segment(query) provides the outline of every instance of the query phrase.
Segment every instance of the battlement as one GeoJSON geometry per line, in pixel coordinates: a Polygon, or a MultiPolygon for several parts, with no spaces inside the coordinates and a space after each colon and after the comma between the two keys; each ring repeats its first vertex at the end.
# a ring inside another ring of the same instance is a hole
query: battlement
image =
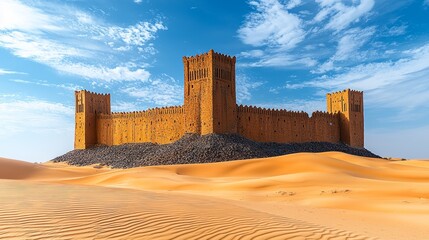
{"type": "Polygon", "coordinates": [[[363,94],[363,91],[353,90],[349,89],[345,89],[343,90],[330,93],[325,94],[328,96],[331,96],[340,94],[349,93],[347,92],[354,94],[363,94]]]}
{"type": "Polygon", "coordinates": [[[183,114],[184,112],[183,106],[168,106],[170,107],[165,107],[157,108],[159,107],[154,108],[150,108],[146,110],[137,111],[129,112],[113,112],[110,114],[100,114],[99,117],[104,119],[111,118],[123,118],[142,117],[157,114],[163,115],[164,114],[183,114]]]}
{"type": "Polygon", "coordinates": [[[86,93],[97,96],[110,96],[110,93],[98,93],[90,91],[83,89],[84,90],[79,90],[75,91],[76,95],[78,93],[84,92],[82,93],[86,93]]]}
{"type": "Polygon", "coordinates": [[[277,116],[293,116],[291,115],[300,116],[304,116],[308,117],[307,113],[303,111],[293,111],[282,109],[274,109],[257,107],[255,106],[240,105],[236,107],[238,112],[251,113],[263,114],[277,116]]]}
{"type": "Polygon", "coordinates": [[[235,70],[236,57],[227,55],[211,50],[205,53],[183,58],[184,70],[184,104],[180,106],[160,107],[140,111],[124,112],[110,112],[110,94],[97,93],[85,90],[75,91],[76,102],[75,149],[84,149],[96,144],[117,145],[125,143],[151,142],[163,144],[178,140],[186,133],[193,133],[202,135],[214,133],[223,134],[228,133],[238,134],[255,141],[284,143],[295,142],[323,141],[328,142],[342,142],[355,147],[363,147],[363,92],[349,89],[326,94],[327,112],[317,111],[310,114],[303,111],[294,111],[283,109],[274,109],[243,105],[237,105],[236,101],[235,70]]]}
{"type": "Polygon", "coordinates": [[[218,61],[228,63],[234,63],[234,65],[236,61],[236,57],[235,56],[231,56],[224,54],[216,52],[212,49],[209,52],[195,55],[196,56],[184,56],[183,58],[183,62],[194,62],[192,63],[198,62],[202,62],[207,61],[209,57],[211,57],[218,61]]]}

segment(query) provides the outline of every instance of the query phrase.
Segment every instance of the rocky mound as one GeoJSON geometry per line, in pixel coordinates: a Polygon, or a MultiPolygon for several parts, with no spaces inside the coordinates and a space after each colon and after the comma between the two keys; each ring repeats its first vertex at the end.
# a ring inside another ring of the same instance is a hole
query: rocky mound
{"type": "Polygon", "coordinates": [[[360,156],[371,157],[380,157],[365,149],[361,149],[353,148],[343,144],[339,144],[323,142],[295,143],[284,144],[276,143],[265,143],[255,142],[238,135],[211,134],[203,136],[191,134],[187,134],[174,143],[161,145],[151,143],[125,144],[117,146],[98,146],[84,150],[74,150],[67,153],[52,160],[54,162],[66,162],[72,165],[76,165],[81,166],[95,164],[101,164],[110,166],[114,168],[129,168],[143,166],[181,164],[204,163],[256,158],[260,158],[276,156],[300,152],[315,152],[338,151],[360,156]]]}

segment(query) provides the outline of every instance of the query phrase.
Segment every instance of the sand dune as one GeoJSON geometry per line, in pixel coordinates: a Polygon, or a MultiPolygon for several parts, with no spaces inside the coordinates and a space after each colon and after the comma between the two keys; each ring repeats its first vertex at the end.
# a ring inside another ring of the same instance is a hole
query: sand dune
{"type": "Polygon", "coordinates": [[[104,168],[78,167],[48,163],[42,165],[4,159],[0,159],[0,180],[0,192],[0,238],[10,237],[20,239],[44,239],[48,238],[63,239],[104,239],[108,238],[125,239],[377,239],[425,239],[429,234],[429,167],[429,161],[392,161],[359,157],[335,152],[322,153],[301,153],[265,159],[258,159],[205,164],[158,166],[121,170],[104,168]]]}
{"type": "Polygon", "coordinates": [[[157,193],[144,191],[104,188],[89,186],[69,186],[35,183],[9,182],[1,181],[0,186],[0,192],[8,194],[1,199],[0,220],[0,238],[43,239],[372,239],[367,237],[343,230],[334,229],[298,220],[257,211],[233,205],[227,202],[210,198],[176,194],[157,193]],[[32,196],[23,207],[18,199],[22,199],[32,196]],[[18,187],[22,191],[15,191],[18,187]]]}

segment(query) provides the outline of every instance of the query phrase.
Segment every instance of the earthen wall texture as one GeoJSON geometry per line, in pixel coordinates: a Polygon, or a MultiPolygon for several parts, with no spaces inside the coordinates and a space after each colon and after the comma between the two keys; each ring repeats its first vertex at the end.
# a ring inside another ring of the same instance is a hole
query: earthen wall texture
{"type": "Polygon", "coordinates": [[[110,94],[102,94],[94,93],[83,90],[75,92],[75,99],[76,101],[75,106],[76,110],[75,121],[75,149],[84,149],[90,146],[98,143],[97,136],[97,124],[96,119],[99,114],[111,114],[110,103],[110,94]]]}
{"type": "Polygon", "coordinates": [[[149,142],[163,144],[173,142],[177,140],[185,134],[184,125],[184,110],[182,106],[176,106],[178,107],[157,108],[139,112],[115,113],[109,115],[101,114],[97,119],[97,135],[98,143],[108,145],[118,145],[126,143],[138,143],[149,142]]]}
{"type": "Polygon", "coordinates": [[[347,89],[342,91],[333,93],[329,93],[326,95],[327,107],[327,111],[330,113],[334,113],[338,112],[340,115],[340,131],[341,135],[340,138],[341,142],[345,143],[351,146],[358,147],[364,147],[364,123],[363,92],[347,89]]]}
{"type": "Polygon", "coordinates": [[[237,107],[238,111],[238,134],[255,141],[264,142],[277,142],[281,143],[294,142],[307,142],[316,141],[333,142],[335,143],[340,141],[339,120],[339,116],[337,113],[333,114],[322,112],[314,112],[310,118],[306,112],[296,112],[281,110],[264,109],[250,106],[240,106],[237,107]]]}
{"type": "Polygon", "coordinates": [[[201,134],[218,133],[237,133],[237,122],[235,84],[235,64],[236,58],[217,53],[212,50],[207,53],[190,57],[183,57],[184,69],[184,81],[185,79],[184,98],[186,132],[201,134]]]}

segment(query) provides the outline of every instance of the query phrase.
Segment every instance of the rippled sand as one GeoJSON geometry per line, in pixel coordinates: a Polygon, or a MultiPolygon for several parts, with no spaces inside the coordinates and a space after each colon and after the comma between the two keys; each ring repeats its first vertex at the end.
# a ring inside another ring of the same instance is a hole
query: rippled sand
{"type": "Polygon", "coordinates": [[[302,153],[272,158],[197,165],[158,166],[123,170],[97,169],[90,167],[74,167],[63,164],[33,164],[14,160],[0,159],[0,239],[426,239],[429,234],[429,162],[419,161],[391,161],[358,157],[336,152],[324,153],[302,153]]]}

